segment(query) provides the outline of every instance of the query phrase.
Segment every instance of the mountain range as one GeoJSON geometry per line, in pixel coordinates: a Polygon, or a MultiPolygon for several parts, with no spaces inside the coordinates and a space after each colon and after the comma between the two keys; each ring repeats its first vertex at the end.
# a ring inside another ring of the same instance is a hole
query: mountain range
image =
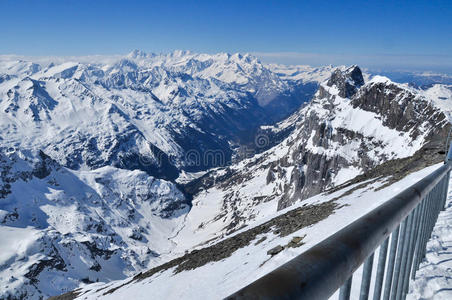
{"type": "Polygon", "coordinates": [[[380,188],[388,187],[410,174],[441,161],[452,111],[452,86],[447,84],[429,84],[397,83],[386,77],[362,71],[358,66],[324,67],[265,65],[249,54],[198,54],[179,50],[168,54],[151,54],[136,50],[125,56],[106,58],[93,57],[81,59],[22,59],[0,56],[0,234],[4,242],[0,247],[0,297],[10,299],[37,299],[69,292],[81,286],[90,292],[108,282],[130,281],[130,276],[149,278],[159,271],[195,269],[222,259],[226,260],[264,233],[283,237],[328,218],[338,209],[329,196],[378,183],[380,188]],[[307,213],[300,221],[296,215],[307,213]]]}

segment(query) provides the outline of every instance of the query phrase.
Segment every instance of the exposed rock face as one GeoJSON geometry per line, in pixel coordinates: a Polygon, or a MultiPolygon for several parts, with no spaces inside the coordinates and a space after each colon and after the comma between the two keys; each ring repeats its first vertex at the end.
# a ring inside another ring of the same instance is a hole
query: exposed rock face
{"type": "Polygon", "coordinates": [[[356,175],[370,170],[382,163],[392,159],[411,155],[436,136],[444,136],[448,129],[446,116],[427,99],[421,97],[415,91],[388,81],[372,81],[365,85],[359,68],[354,66],[343,72],[336,70],[325,85],[321,86],[311,104],[304,112],[303,120],[289,152],[290,160],[297,164],[298,168],[293,168],[291,178],[278,205],[279,208],[287,207],[295,201],[315,195],[339,183],[341,179],[337,177],[341,170],[348,169],[356,170],[356,175]],[[387,135],[377,133],[372,131],[387,132],[387,135]],[[331,153],[330,149],[339,149],[331,153]],[[340,151],[347,148],[351,151],[340,151]]]}
{"type": "Polygon", "coordinates": [[[339,70],[341,69],[336,69],[332,74],[326,85],[330,87],[335,86],[339,91],[338,96],[345,98],[349,98],[354,95],[357,90],[363,85],[364,85],[364,81],[362,73],[359,67],[355,66],[351,67],[344,71],[339,70]]]}

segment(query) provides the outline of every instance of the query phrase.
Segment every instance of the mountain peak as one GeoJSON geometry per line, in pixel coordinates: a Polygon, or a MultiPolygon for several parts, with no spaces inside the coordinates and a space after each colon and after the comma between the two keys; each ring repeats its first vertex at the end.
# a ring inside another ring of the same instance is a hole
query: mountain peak
{"type": "Polygon", "coordinates": [[[188,50],[175,50],[170,54],[174,57],[181,57],[186,56],[191,54],[192,53],[188,50]]]}
{"type": "Polygon", "coordinates": [[[360,86],[364,85],[364,80],[363,75],[361,70],[357,65],[353,65],[346,70],[347,74],[353,81],[356,86],[360,86]]]}
{"type": "Polygon", "coordinates": [[[126,57],[130,59],[142,59],[150,57],[151,55],[141,50],[136,49],[132,51],[126,56],[126,57]]]}
{"type": "Polygon", "coordinates": [[[375,75],[375,77],[374,75],[370,81],[372,83],[390,83],[392,82],[388,77],[379,75],[375,75]]]}
{"type": "Polygon", "coordinates": [[[334,70],[330,78],[327,82],[327,85],[331,87],[333,85],[337,87],[339,91],[338,95],[344,98],[349,98],[355,94],[356,90],[364,84],[364,79],[360,68],[356,65],[352,65],[346,69],[342,70],[338,68],[334,70]]]}

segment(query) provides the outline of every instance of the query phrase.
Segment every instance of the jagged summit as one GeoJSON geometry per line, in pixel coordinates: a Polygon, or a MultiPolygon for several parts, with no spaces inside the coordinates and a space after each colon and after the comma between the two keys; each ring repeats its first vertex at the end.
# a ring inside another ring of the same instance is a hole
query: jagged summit
{"type": "Polygon", "coordinates": [[[344,98],[350,98],[364,83],[364,79],[361,70],[358,66],[354,65],[344,70],[337,68],[332,74],[330,78],[326,84],[330,87],[335,86],[339,91],[338,95],[344,98]]]}
{"type": "Polygon", "coordinates": [[[364,80],[363,75],[361,69],[356,65],[352,65],[354,66],[349,67],[346,71],[349,76],[353,81],[355,85],[355,86],[359,87],[363,85],[364,85],[364,80]]]}
{"type": "Polygon", "coordinates": [[[131,58],[144,58],[148,57],[148,53],[145,52],[141,50],[136,49],[130,52],[130,53],[126,55],[126,57],[131,58]]]}

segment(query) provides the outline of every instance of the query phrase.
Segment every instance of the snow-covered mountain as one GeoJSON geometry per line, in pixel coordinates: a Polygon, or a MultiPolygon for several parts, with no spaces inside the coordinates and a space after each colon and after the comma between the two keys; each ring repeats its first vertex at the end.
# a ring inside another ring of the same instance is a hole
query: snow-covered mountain
{"type": "MultiPolygon", "coordinates": [[[[230,236],[273,218],[286,234],[328,218],[336,206],[327,204],[312,209],[306,222],[289,208],[303,206],[301,201],[333,188],[343,191],[340,185],[366,171],[370,178],[397,174],[379,185],[389,184],[408,173],[438,161],[440,142],[447,130],[447,120],[452,109],[451,86],[439,85],[421,90],[377,76],[369,80],[358,67],[323,68],[266,66],[250,55],[228,54],[209,55],[178,51],[162,55],[134,51],[125,57],[23,60],[2,57],[0,68],[0,235],[8,241],[0,247],[0,297],[36,299],[72,290],[83,284],[123,279],[162,264],[186,261],[187,269],[200,265],[190,251],[208,246],[217,249],[211,252],[220,258],[245,246],[242,241],[231,243],[230,236]],[[391,161],[393,170],[384,166],[391,161]],[[232,158],[246,158],[236,162],[232,158]],[[308,104],[303,103],[314,96],[308,104]]],[[[261,231],[252,231],[250,238],[258,235],[261,231]]]]}
{"type": "Polygon", "coordinates": [[[293,81],[282,79],[250,55],[228,54],[208,55],[177,51],[163,56],[135,51],[124,57],[52,58],[36,58],[20,60],[15,57],[0,57],[0,232],[5,240],[0,270],[1,297],[36,298],[52,295],[76,288],[81,282],[107,281],[123,278],[150,267],[176,246],[171,238],[178,233],[191,206],[190,197],[175,181],[182,182],[194,176],[185,172],[204,170],[213,166],[230,163],[235,145],[252,138],[253,131],[264,123],[269,125],[297,108],[310,95],[293,81]]]}
{"type": "Polygon", "coordinates": [[[33,299],[58,294],[63,290],[74,289],[82,282],[110,281],[132,275],[148,266],[150,260],[166,250],[172,243],[169,239],[175,228],[189,210],[189,204],[184,196],[172,182],[154,178],[139,170],[130,171],[107,166],[95,170],[75,171],[63,167],[42,152],[34,153],[1,149],[0,160],[1,169],[0,184],[0,234],[2,241],[0,248],[0,276],[1,298],[33,299]]]}
{"type": "Polygon", "coordinates": [[[0,128],[3,143],[13,147],[28,149],[40,149],[63,165],[73,169],[86,167],[91,169],[109,165],[130,169],[140,169],[160,178],[173,179],[178,177],[180,168],[189,171],[199,171],[231,161],[234,145],[252,137],[253,131],[262,124],[270,124],[290,114],[312,95],[312,87],[307,91],[275,74],[250,55],[230,54],[207,55],[178,51],[163,55],[148,54],[138,51],[134,51],[128,55],[105,63],[88,62],[66,61],[55,63],[50,59],[46,62],[12,61],[4,57],[0,65],[0,128]],[[222,158],[212,159],[211,154],[220,151],[222,158]]]}

